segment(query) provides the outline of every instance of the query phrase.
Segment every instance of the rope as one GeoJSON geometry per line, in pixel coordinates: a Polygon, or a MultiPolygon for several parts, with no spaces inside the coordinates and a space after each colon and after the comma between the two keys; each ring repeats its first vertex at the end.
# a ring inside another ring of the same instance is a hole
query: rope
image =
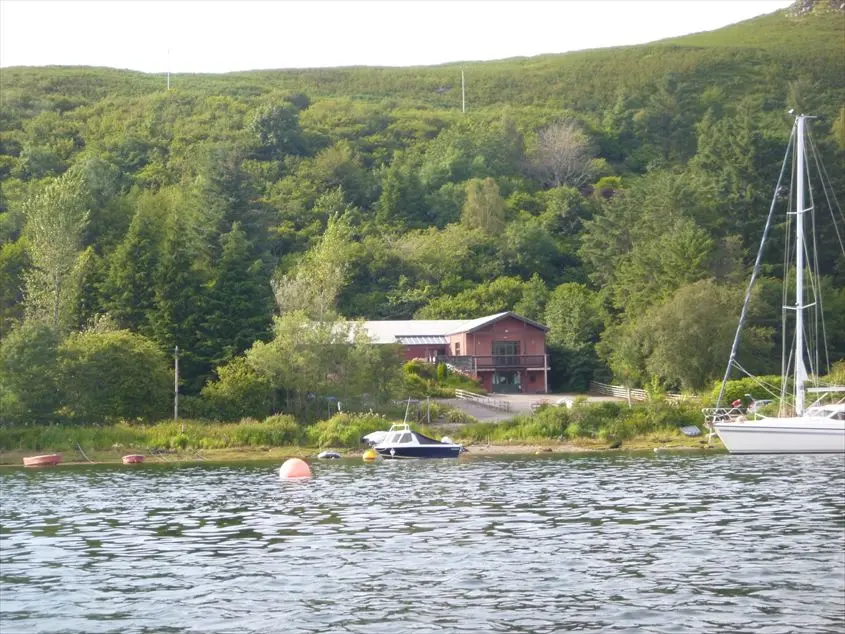
{"type": "Polygon", "coordinates": [[[79,451],[82,455],[88,462],[93,464],[93,462],[85,453],[82,449],[78,441],[77,443],[77,447],[79,451]]]}

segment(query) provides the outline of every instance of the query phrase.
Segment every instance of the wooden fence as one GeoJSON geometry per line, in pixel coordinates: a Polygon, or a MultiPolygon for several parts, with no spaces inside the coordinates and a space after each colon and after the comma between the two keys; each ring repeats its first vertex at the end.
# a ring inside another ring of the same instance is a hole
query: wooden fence
{"type": "Polygon", "coordinates": [[[455,394],[457,398],[467,400],[484,407],[491,409],[499,410],[507,412],[511,411],[510,403],[504,400],[491,398],[491,397],[480,395],[460,389],[456,389],[455,394]]]}
{"type": "MultiPolygon", "coordinates": [[[[589,392],[592,394],[602,395],[628,399],[635,401],[645,401],[649,399],[648,394],[645,390],[605,384],[593,381],[590,383],[589,392]]],[[[686,397],[680,394],[667,393],[663,396],[669,400],[677,401],[684,400],[686,397]]]]}

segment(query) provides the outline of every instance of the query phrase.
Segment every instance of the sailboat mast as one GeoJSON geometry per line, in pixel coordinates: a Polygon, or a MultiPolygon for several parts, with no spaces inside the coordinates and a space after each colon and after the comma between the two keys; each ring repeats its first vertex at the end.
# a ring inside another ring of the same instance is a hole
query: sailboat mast
{"type": "Polygon", "coordinates": [[[804,326],[803,322],[804,294],[804,220],[805,207],[804,176],[805,148],[804,139],[805,116],[800,114],[797,118],[796,175],[796,254],[795,258],[796,270],[795,305],[796,316],[795,329],[795,354],[794,399],[796,415],[801,416],[804,411],[804,383],[807,377],[804,362],[804,326]]]}

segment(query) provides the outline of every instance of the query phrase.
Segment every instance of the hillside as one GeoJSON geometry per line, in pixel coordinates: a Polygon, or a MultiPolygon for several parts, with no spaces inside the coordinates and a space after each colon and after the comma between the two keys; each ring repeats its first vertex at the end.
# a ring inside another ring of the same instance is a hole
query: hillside
{"type": "MultiPolygon", "coordinates": [[[[38,362],[65,354],[84,360],[85,336],[127,330],[112,342],[158,359],[179,344],[184,391],[197,395],[255,372],[289,402],[315,390],[290,386],[291,377],[256,362],[265,344],[281,345],[278,317],[341,315],[345,318],[469,318],[511,309],[548,325],[555,388],[578,389],[594,376],[641,385],[653,380],[671,389],[702,389],[721,373],[728,336],[751,256],[755,252],[790,129],[789,107],[820,116],[814,123],[815,149],[827,165],[838,200],[845,198],[845,14],[823,2],[802,1],[794,8],[713,31],[638,46],[466,64],[468,112],[461,113],[459,64],[410,68],[351,68],[173,75],[169,92],[162,76],[103,68],[3,68],[0,78],[0,340],[0,368],[0,404],[24,417],[30,386],[8,377],[39,376],[38,362]],[[42,340],[55,348],[19,359],[8,350],[34,350],[42,340]],[[666,352],[678,347],[690,350],[681,359],[666,352]],[[697,323],[678,323],[693,314],[697,323]]],[[[845,263],[834,231],[821,232],[823,281],[833,297],[824,304],[834,360],[845,357],[845,263]]],[[[776,373],[782,332],[760,317],[748,342],[758,369],[776,373]]],[[[767,275],[780,273],[781,255],[773,252],[764,263],[767,275]]],[[[761,307],[779,302],[778,291],[770,284],[760,296],[761,307]]],[[[51,401],[50,417],[74,407],[51,401]]],[[[62,390],[48,384],[41,395],[49,401],[62,390]]]]}
{"type": "MultiPolygon", "coordinates": [[[[681,74],[702,85],[716,79],[733,99],[765,90],[782,92],[786,83],[800,76],[825,88],[845,85],[845,15],[811,14],[796,19],[781,11],[710,32],[695,34],[640,46],[576,52],[566,54],[464,64],[467,71],[470,107],[548,105],[595,112],[614,100],[619,92],[637,93],[667,74],[681,74]]],[[[189,94],[222,95],[249,100],[276,91],[305,93],[312,98],[345,97],[380,102],[388,100],[448,109],[460,109],[460,78],[458,65],[408,68],[356,68],[238,72],[226,74],[173,74],[171,86],[189,94]]],[[[3,108],[31,115],[43,108],[65,110],[106,97],[133,97],[162,91],[166,85],[162,76],[113,69],[49,67],[45,68],[5,68],[1,70],[3,108]]]]}

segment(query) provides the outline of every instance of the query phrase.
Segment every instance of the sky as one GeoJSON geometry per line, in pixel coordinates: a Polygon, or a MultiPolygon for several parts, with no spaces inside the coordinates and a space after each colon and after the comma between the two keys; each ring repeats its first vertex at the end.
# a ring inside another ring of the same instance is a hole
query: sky
{"type": "Polygon", "coordinates": [[[717,28],[790,6],[791,0],[370,0],[243,0],[239,2],[194,0],[0,0],[0,66],[84,65],[131,69],[146,72],[224,72],[259,69],[304,68],[360,65],[377,66],[408,66],[501,59],[641,43],[717,28]]]}

